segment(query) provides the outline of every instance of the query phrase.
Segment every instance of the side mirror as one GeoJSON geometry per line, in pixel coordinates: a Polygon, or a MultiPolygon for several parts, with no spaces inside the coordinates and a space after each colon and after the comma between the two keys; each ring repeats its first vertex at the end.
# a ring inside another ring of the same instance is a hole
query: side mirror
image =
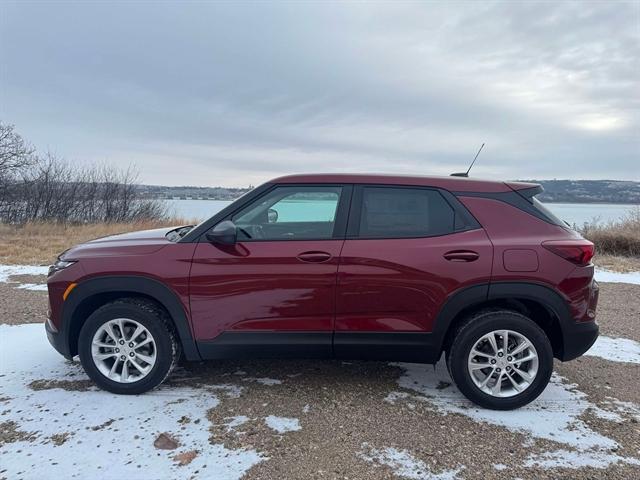
{"type": "Polygon", "coordinates": [[[224,245],[232,245],[236,243],[237,235],[237,229],[235,225],[232,221],[227,220],[220,223],[216,225],[213,229],[206,233],[206,238],[212,243],[224,245]]]}
{"type": "Polygon", "coordinates": [[[274,209],[269,208],[267,212],[268,219],[268,223],[276,223],[278,219],[278,212],[274,209]]]}

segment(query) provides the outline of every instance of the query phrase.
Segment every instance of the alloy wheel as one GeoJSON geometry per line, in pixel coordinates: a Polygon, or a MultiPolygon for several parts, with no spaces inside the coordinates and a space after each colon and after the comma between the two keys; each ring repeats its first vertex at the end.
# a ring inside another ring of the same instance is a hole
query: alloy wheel
{"type": "Polygon", "coordinates": [[[538,371],[539,361],[538,354],[533,344],[526,336],[512,330],[496,330],[482,336],[475,342],[468,356],[468,371],[474,383],[481,391],[494,397],[511,397],[519,394],[526,390],[534,381],[538,371]]]}
{"type": "Polygon", "coordinates": [[[94,364],[103,375],[113,381],[120,383],[131,383],[141,380],[149,374],[156,362],[157,350],[155,341],[149,330],[140,323],[134,320],[125,318],[117,318],[106,322],[99,327],[93,337],[91,347],[91,353],[94,364]]]}

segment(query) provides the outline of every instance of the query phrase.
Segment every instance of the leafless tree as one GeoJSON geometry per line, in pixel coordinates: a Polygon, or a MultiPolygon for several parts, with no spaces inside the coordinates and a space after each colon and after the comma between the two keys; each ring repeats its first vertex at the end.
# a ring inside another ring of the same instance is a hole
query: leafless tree
{"type": "Polygon", "coordinates": [[[33,159],[34,148],[26,142],[20,135],[16,133],[13,125],[7,124],[0,121],[0,178],[8,177],[12,173],[32,163],[33,159]]]}
{"type": "Polygon", "coordinates": [[[32,221],[49,221],[64,223],[124,222],[147,219],[157,219],[166,216],[166,210],[163,204],[156,200],[140,199],[137,187],[137,173],[131,168],[123,170],[108,165],[88,166],[73,165],[51,154],[39,155],[15,132],[13,126],[3,126],[0,135],[1,146],[0,181],[0,221],[7,223],[22,223],[32,221]]]}

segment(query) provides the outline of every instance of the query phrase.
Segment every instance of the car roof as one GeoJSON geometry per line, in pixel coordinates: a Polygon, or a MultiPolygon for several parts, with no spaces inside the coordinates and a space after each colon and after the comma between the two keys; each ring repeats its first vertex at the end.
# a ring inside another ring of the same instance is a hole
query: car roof
{"type": "Polygon", "coordinates": [[[419,176],[376,174],[354,174],[328,173],[326,174],[305,174],[289,175],[273,179],[268,183],[285,184],[296,184],[319,183],[338,184],[342,183],[353,184],[371,184],[436,187],[456,192],[505,192],[538,187],[538,184],[521,182],[508,182],[451,176],[419,176]]]}

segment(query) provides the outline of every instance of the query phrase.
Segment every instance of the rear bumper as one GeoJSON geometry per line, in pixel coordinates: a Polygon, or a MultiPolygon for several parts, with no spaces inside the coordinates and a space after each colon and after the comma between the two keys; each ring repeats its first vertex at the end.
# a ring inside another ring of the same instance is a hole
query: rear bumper
{"type": "Polygon", "coordinates": [[[599,334],[599,325],[594,321],[589,322],[575,323],[570,326],[566,325],[563,334],[563,350],[562,355],[559,359],[562,361],[567,361],[572,360],[582,355],[589,350],[596,340],[599,334]]]}
{"type": "Polygon", "coordinates": [[[582,355],[593,345],[597,338],[599,333],[599,327],[595,320],[597,305],[599,297],[599,287],[593,276],[593,266],[581,268],[579,272],[584,273],[584,278],[589,278],[589,282],[581,289],[573,293],[580,293],[572,295],[574,302],[568,304],[570,312],[573,314],[563,322],[563,351],[560,360],[565,361],[572,360],[582,355]]]}

